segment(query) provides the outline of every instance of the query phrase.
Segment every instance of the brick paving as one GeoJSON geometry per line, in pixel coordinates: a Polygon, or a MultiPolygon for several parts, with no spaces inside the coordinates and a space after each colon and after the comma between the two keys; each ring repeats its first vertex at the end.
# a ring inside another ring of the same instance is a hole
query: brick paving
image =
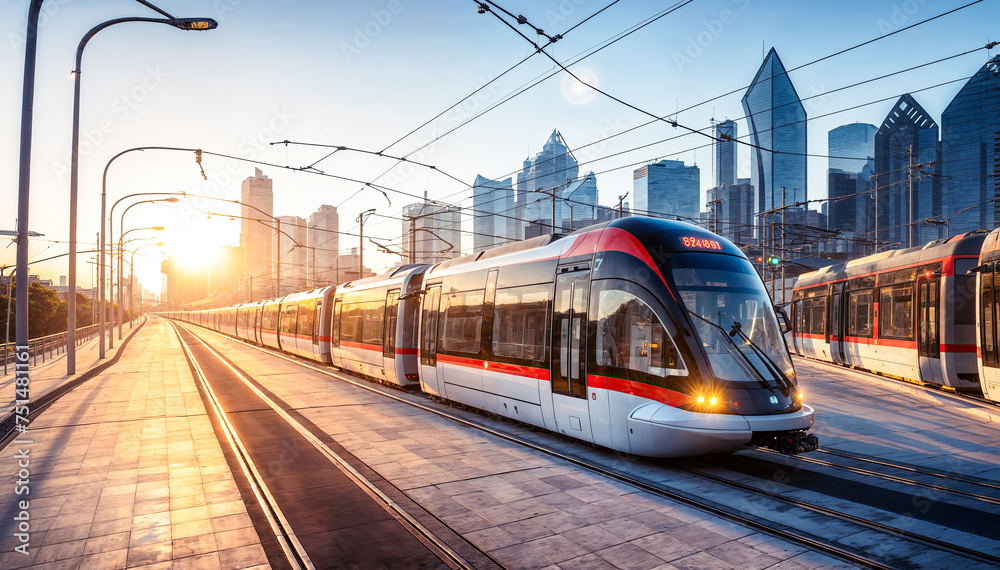
{"type": "MultiPolygon", "coordinates": [[[[117,364],[63,397],[30,424],[28,437],[35,443],[22,447],[12,443],[0,452],[0,555],[0,568],[244,568],[267,567],[267,560],[220,447],[176,337],[163,321],[152,321],[139,331],[117,364]],[[10,524],[17,513],[16,500],[29,499],[30,529],[28,555],[13,550],[21,543],[10,524]],[[16,495],[17,463],[16,452],[30,448],[30,495],[16,495]]],[[[57,361],[48,376],[51,381],[59,377],[57,361]]],[[[78,369],[85,370],[87,359],[78,353],[78,369]]],[[[40,382],[47,377],[45,369],[37,372],[40,382]]]]}

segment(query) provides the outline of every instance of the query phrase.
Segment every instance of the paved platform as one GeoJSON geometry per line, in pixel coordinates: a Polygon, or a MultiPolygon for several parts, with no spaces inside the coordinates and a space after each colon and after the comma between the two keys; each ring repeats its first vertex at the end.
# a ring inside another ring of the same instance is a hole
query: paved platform
{"type": "MultiPolygon", "coordinates": [[[[0,568],[250,568],[267,566],[267,558],[174,333],[163,320],[154,318],[134,337],[117,364],[66,395],[31,423],[25,445],[11,444],[0,452],[0,512],[0,568]],[[20,499],[29,499],[28,556],[14,551],[21,543],[15,523],[20,499]],[[24,449],[29,452],[28,496],[17,495],[17,454],[24,449]]],[[[336,443],[478,547],[510,568],[843,568],[838,561],[599,476],[347,384],[230,339],[204,332],[206,340],[282,401],[332,437],[336,443]]],[[[809,403],[817,409],[821,446],[941,467],[986,478],[1000,479],[1000,428],[946,395],[932,398],[898,389],[866,374],[796,359],[795,364],[809,403]]],[[[32,380],[59,382],[59,362],[51,370],[33,369],[32,380]]]]}
{"type": "MultiPolygon", "coordinates": [[[[10,444],[0,454],[0,568],[123,568],[127,567],[250,568],[268,563],[209,420],[175,335],[162,321],[147,324],[128,345],[119,363],[64,396],[30,423],[26,445],[10,444]],[[22,542],[14,524],[19,500],[29,500],[28,555],[14,551],[22,542]],[[16,495],[18,471],[17,453],[27,449],[29,456],[29,495],[16,495]]],[[[45,379],[47,371],[40,368],[32,381],[45,379]]],[[[57,381],[57,369],[47,376],[57,381]]]]}

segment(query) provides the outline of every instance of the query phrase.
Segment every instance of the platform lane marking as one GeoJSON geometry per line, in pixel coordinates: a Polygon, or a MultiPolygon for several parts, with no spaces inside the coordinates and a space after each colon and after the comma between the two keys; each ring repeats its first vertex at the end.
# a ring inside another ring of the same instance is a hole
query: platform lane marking
{"type": "Polygon", "coordinates": [[[206,393],[230,445],[237,452],[236,456],[253,492],[265,515],[288,561],[293,568],[306,568],[315,570],[315,566],[311,561],[287,520],[278,507],[275,499],[266,486],[260,472],[251,459],[249,452],[241,441],[207,379],[205,374],[187,343],[181,336],[175,324],[171,323],[189,361],[196,372],[198,379],[206,393]]]}
{"type": "Polygon", "coordinates": [[[411,534],[440,556],[446,564],[453,568],[474,568],[459,553],[442,541],[436,539],[433,533],[403,509],[404,508],[382,491],[351,465],[252,383],[246,376],[236,369],[223,357],[196,334],[185,328],[184,329],[196,339],[262,400],[317,449],[372,498],[382,504],[386,511],[407,528],[411,529],[411,534]]]}

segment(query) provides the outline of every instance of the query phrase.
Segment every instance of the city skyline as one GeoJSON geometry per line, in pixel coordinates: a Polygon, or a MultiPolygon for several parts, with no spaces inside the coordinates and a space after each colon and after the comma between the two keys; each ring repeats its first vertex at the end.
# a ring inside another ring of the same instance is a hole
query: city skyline
{"type": "MultiPolygon", "coordinates": [[[[666,158],[700,166],[699,203],[703,209],[712,174],[710,140],[690,135],[662,143],[683,133],[662,122],[628,132],[649,118],[594,93],[563,93],[560,75],[410,156],[410,160],[436,166],[436,171],[408,163],[377,179],[393,163],[384,158],[341,152],[319,161],[330,151],[266,144],[283,140],[335,144],[402,157],[552,67],[536,57],[395,146],[385,146],[444,110],[524,57],[528,45],[493,17],[443,3],[407,4],[391,14],[385,2],[361,2],[346,7],[307,2],[282,7],[171,2],[174,13],[216,17],[220,29],[204,34],[184,34],[159,27],[123,26],[94,39],[84,60],[81,154],[80,242],[97,232],[95,183],[109,157],[129,147],[147,145],[198,147],[234,158],[205,155],[206,182],[189,154],[144,152],[119,160],[109,173],[109,199],[135,191],[181,191],[238,200],[240,182],[254,171],[250,158],[278,166],[260,165],[281,189],[274,206],[274,214],[305,216],[324,203],[339,207],[345,221],[339,231],[355,233],[355,214],[375,205],[397,219],[373,219],[364,233],[398,244],[401,208],[424,194],[469,208],[476,174],[499,178],[513,175],[553,129],[561,129],[583,172],[593,170],[600,181],[598,203],[612,207],[630,189],[633,169],[666,158]],[[362,184],[286,169],[306,167],[408,193],[358,191],[362,184]],[[366,86],[359,91],[337,88],[347,83],[366,86]],[[393,85],[414,85],[404,96],[393,85]],[[303,49],[275,50],[274,45],[296,45],[303,49]],[[302,74],[292,68],[323,72],[302,74]]],[[[792,3],[768,4],[726,1],[687,5],[578,65],[592,70],[603,89],[660,116],[674,115],[685,127],[710,128],[710,118],[735,120],[741,139],[749,133],[739,101],[743,91],[710,101],[721,94],[746,87],[771,45],[781,54],[809,115],[809,153],[823,155],[828,130],[852,122],[880,123],[900,94],[911,92],[936,119],[966,81],[989,59],[984,50],[884,80],[867,80],[975,48],[991,39],[984,5],[977,5],[797,71],[795,67],[962,6],[959,2],[905,5],[853,2],[804,10],[792,3]],[[788,26],[783,14],[795,15],[797,26],[788,26]],[[914,37],[932,36],[941,41],[915,42],[914,37]],[[830,91],[859,82],[861,87],[830,91]]],[[[72,82],[66,80],[67,61],[83,32],[105,18],[142,14],[142,7],[125,1],[84,5],[52,3],[39,40],[31,229],[47,234],[30,245],[33,257],[65,252],[65,233],[66,162],[72,82]]],[[[237,246],[238,228],[215,217],[207,221],[192,204],[151,207],[134,218],[136,225],[162,222],[168,253],[196,250],[202,241],[237,246]]],[[[632,2],[611,8],[551,47],[560,61],[664,10],[655,2],[632,2]]],[[[604,6],[544,2],[506,6],[547,30],[565,31],[604,6]]],[[[0,8],[9,41],[0,66],[19,79],[24,56],[16,39],[23,34],[24,4],[4,3],[0,8]]],[[[19,116],[19,80],[3,89],[5,132],[16,133],[19,116]]],[[[810,199],[826,193],[826,160],[817,156],[808,163],[810,199]]],[[[383,270],[400,259],[365,247],[365,264],[383,270]]],[[[142,259],[139,281],[158,285],[158,259],[142,259]]],[[[65,274],[64,264],[50,263],[31,270],[51,279],[65,274]]],[[[12,205],[15,171],[8,169],[0,198],[12,205]]],[[[738,148],[737,177],[749,176],[747,148],[738,148]]],[[[463,251],[472,251],[471,217],[463,215],[463,251]]],[[[7,135],[0,152],[16,156],[16,137],[7,135]]],[[[347,252],[358,239],[344,234],[338,248],[347,252]]],[[[14,228],[13,208],[1,227],[14,228]]],[[[14,248],[6,249],[2,263],[11,263],[14,248]]],[[[79,284],[85,288],[91,279],[81,274],[79,284]]]]}

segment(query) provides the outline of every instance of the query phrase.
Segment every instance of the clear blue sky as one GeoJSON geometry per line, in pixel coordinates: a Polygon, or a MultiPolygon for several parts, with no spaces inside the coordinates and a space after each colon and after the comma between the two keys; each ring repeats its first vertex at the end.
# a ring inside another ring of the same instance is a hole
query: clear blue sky
{"type": "MultiPolygon", "coordinates": [[[[387,0],[268,2],[244,0],[158,0],[157,5],[178,17],[205,16],[219,20],[217,31],[185,33],[163,25],[133,23],[108,28],[89,42],[83,63],[79,249],[90,249],[99,225],[101,173],[110,157],[127,148],[148,145],[192,147],[294,167],[309,165],[325,154],[321,149],[263,145],[283,139],[380,150],[533,52],[530,45],[490,14],[479,15],[473,1],[387,0]]],[[[697,0],[576,65],[594,74],[601,88],[650,112],[665,115],[735,90],[733,94],[680,113],[681,124],[705,129],[712,119],[741,118],[740,97],[772,45],[789,69],[968,3],[950,0],[871,1],[697,0]]],[[[665,124],[650,125],[591,147],[585,145],[648,121],[645,116],[598,95],[583,104],[566,98],[563,75],[557,75],[412,156],[460,178],[466,185],[425,169],[398,168],[378,182],[404,192],[471,205],[470,185],[478,173],[492,178],[510,175],[558,128],[581,162],[581,171],[596,170],[601,204],[612,204],[632,187],[633,165],[669,157],[701,166],[703,197],[711,175],[709,140],[694,135],[663,141],[682,133],[665,124]]],[[[33,258],[68,252],[67,240],[73,61],[78,40],[97,22],[124,16],[157,16],[138,3],[121,0],[75,2],[46,0],[38,47],[30,227],[47,236],[31,243],[33,258]]],[[[802,98],[980,47],[1000,37],[998,0],[990,0],[790,74],[802,98]]],[[[979,52],[807,101],[809,153],[825,154],[827,130],[853,121],[880,124],[897,95],[973,75],[991,54],[979,52]],[[889,100],[842,112],[837,111],[885,98],[889,100]]],[[[118,160],[109,176],[109,202],[131,192],[181,191],[238,199],[241,180],[253,174],[253,163],[205,157],[206,183],[188,155],[146,151],[118,160]]],[[[0,71],[6,79],[0,87],[0,229],[15,229],[24,23],[28,1],[0,0],[0,71]]],[[[391,204],[377,192],[350,182],[261,166],[274,181],[276,214],[306,217],[323,203],[339,206],[342,231],[356,232],[355,216],[368,207],[392,217],[414,198],[390,192],[391,204]]],[[[160,237],[177,254],[219,243],[238,245],[238,223],[206,218],[187,203],[171,207],[141,205],[129,212],[125,227],[166,225],[160,237]]],[[[623,0],[573,31],[549,50],[563,63],[667,8],[668,2],[623,0]]],[[[386,152],[403,155],[554,68],[552,63],[538,54],[480,94],[386,152]]],[[[499,4],[552,34],[563,33],[611,0],[508,0],[499,4]]],[[[316,165],[326,173],[372,181],[393,162],[342,152],[316,165]]],[[[962,81],[914,94],[937,121],[962,81]]],[[[809,159],[809,198],[826,196],[825,158],[809,159]]],[[[372,217],[364,233],[399,240],[400,221],[372,217]]],[[[137,262],[139,278],[148,289],[159,291],[158,259],[137,262]]],[[[56,280],[67,271],[65,259],[32,267],[32,272],[56,280]]],[[[367,244],[365,261],[379,270],[399,261],[367,244]]],[[[79,284],[89,287],[91,268],[84,254],[78,260],[79,284]]],[[[749,176],[749,153],[740,148],[740,176],[749,176]]],[[[15,246],[0,250],[0,264],[14,263],[15,246]]],[[[342,251],[357,245],[357,238],[341,237],[342,251]]],[[[739,120],[739,135],[747,134],[746,122],[739,120]]]]}

